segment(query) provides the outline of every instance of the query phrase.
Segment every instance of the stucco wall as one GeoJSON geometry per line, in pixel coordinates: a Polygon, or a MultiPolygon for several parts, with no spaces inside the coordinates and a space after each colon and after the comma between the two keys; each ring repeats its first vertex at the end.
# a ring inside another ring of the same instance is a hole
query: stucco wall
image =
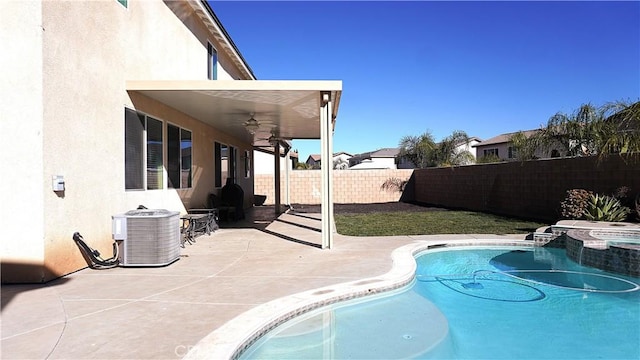
{"type": "MultiPolygon", "coordinates": [[[[413,169],[386,169],[380,170],[333,170],[334,203],[377,203],[398,201],[402,193],[394,191],[388,191],[381,188],[382,184],[387,180],[394,177],[403,180],[408,180],[412,173],[413,169]]],[[[320,204],[322,187],[320,170],[292,170],[290,174],[290,204],[320,204]]],[[[266,195],[267,197],[265,204],[274,204],[274,181],[272,175],[262,175],[256,175],[254,189],[255,194],[266,195]]],[[[282,190],[284,189],[284,174],[282,174],[281,181],[282,190]]],[[[282,202],[285,202],[283,190],[282,195],[282,202]]]]}
{"type": "MultiPolygon", "coordinates": [[[[76,231],[80,232],[90,245],[104,254],[111,254],[111,216],[133,209],[142,204],[148,207],[183,211],[187,208],[205,205],[207,193],[214,191],[213,172],[213,142],[217,141],[237,147],[239,155],[251,146],[150,99],[126,91],[126,80],[207,80],[207,40],[213,40],[185,2],[129,1],[127,9],[115,1],[18,1],[2,5],[2,19],[4,24],[13,24],[10,38],[5,43],[19,62],[3,68],[16,75],[15,82],[22,79],[21,84],[2,83],[3,94],[12,93],[13,112],[9,114],[10,140],[3,145],[13,152],[12,158],[21,175],[10,190],[14,193],[2,209],[11,209],[14,224],[2,238],[20,246],[3,247],[3,282],[22,281],[46,281],[87,266],[71,236],[76,231]],[[142,111],[163,121],[191,130],[193,137],[193,188],[185,190],[124,191],[124,110],[125,106],[142,111]],[[4,271],[9,259],[33,265],[31,275],[15,269],[4,271]],[[52,191],[52,175],[64,176],[66,189],[62,194],[52,191]]],[[[240,73],[224,53],[218,49],[218,78],[237,78],[240,73]]],[[[252,198],[253,180],[238,176],[249,204],[252,198]]]]}
{"type": "Polygon", "coordinates": [[[2,73],[0,104],[0,141],[2,148],[0,163],[2,169],[0,219],[1,217],[0,235],[2,266],[2,272],[11,271],[23,274],[27,281],[35,282],[43,280],[44,246],[44,194],[42,190],[43,176],[43,126],[42,39],[43,35],[42,20],[42,1],[0,1],[0,19],[3,29],[0,33],[0,43],[2,47],[0,59],[0,66],[2,73]]]}
{"type": "MultiPolygon", "coordinates": [[[[274,174],[274,157],[272,153],[268,153],[261,151],[253,151],[254,163],[255,168],[254,169],[255,174],[274,174]]],[[[292,168],[292,158],[280,156],[280,170],[283,174],[286,168],[287,167],[292,168]]]]}
{"type": "Polygon", "coordinates": [[[510,144],[506,143],[497,143],[499,144],[494,144],[482,146],[477,146],[475,149],[476,155],[475,153],[476,159],[480,159],[485,156],[484,155],[484,150],[495,149],[499,150],[498,151],[498,157],[501,159],[508,159],[509,152],[508,151],[510,144]]]}
{"type": "Polygon", "coordinates": [[[581,188],[609,195],[620,186],[630,187],[632,196],[640,192],[640,158],[635,163],[617,156],[612,156],[599,163],[596,157],[552,159],[522,162],[513,162],[455,167],[449,168],[415,169],[414,182],[415,200],[420,202],[454,208],[461,208],[553,222],[560,218],[559,206],[569,189],[581,188]]]}

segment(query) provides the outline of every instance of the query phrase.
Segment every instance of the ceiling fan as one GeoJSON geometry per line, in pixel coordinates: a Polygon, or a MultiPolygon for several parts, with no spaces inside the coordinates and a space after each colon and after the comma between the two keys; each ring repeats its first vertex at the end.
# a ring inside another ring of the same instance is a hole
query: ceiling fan
{"type": "Polygon", "coordinates": [[[253,140],[256,141],[267,141],[270,145],[274,146],[277,143],[279,143],[285,140],[287,140],[286,139],[279,137],[273,130],[270,132],[270,136],[266,137],[257,137],[253,140]]]}
{"type": "Polygon", "coordinates": [[[260,128],[260,124],[256,119],[255,121],[254,115],[252,112],[250,115],[250,119],[249,119],[243,123],[244,126],[249,133],[253,135],[260,128]]]}
{"type": "Polygon", "coordinates": [[[252,135],[255,135],[261,128],[266,127],[274,127],[275,125],[268,121],[259,121],[254,118],[255,113],[250,113],[250,118],[243,123],[243,125],[248,132],[252,135]]]}

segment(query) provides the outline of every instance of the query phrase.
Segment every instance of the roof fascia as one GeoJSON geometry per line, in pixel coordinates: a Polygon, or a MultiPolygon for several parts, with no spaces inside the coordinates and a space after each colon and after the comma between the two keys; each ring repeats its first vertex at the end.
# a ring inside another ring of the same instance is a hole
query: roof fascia
{"type": "Polygon", "coordinates": [[[262,80],[248,81],[226,80],[218,80],[214,81],[208,80],[127,80],[127,90],[136,90],[140,91],[149,90],[189,90],[212,91],[220,90],[235,91],[245,91],[249,90],[260,91],[331,91],[339,94],[342,89],[342,82],[338,80],[262,80]]]}

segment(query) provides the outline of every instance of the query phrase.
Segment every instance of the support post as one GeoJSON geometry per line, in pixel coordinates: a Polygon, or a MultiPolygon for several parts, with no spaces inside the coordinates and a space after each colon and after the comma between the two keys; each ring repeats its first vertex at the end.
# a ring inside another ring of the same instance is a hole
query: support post
{"type": "Polygon", "coordinates": [[[280,144],[277,140],[274,145],[274,182],[275,212],[277,215],[281,214],[281,198],[280,175],[280,144]]]}
{"type": "Polygon", "coordinates": [[[333,225],[334,221],[333,210],[333,179],[332,175],[333,165],[333,154],[332,156],[333,141],[332,137],[333,133],[332,122],[332,101],[330,92],[321,92],[321,102],[320,112],[321,132],[320,136],[321,140],[321,171],[322,175],[321,208],[321,222],[322,244],[322,249],[330,249],[333,245],[333,225]]]}
{"type": "Polygon", "coordinates": [[[290,177],[292,164],[291,163],[290,153],[291,147],[286,145],[285,150],[284,158],[285,168],[285,179],[284,183],[285,188],[284,201],[286,207],[290,208],[291,203],[290,202],[290,177]]]}

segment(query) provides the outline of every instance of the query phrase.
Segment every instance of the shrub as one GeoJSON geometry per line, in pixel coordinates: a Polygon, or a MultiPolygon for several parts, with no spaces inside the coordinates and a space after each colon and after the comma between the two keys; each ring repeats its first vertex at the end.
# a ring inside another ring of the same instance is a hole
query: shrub
{"type": "Polygon", "coordinates": [[[560,204],[562,218],[576,220],[585,218],[585,214],[590,197],[593,192],[582,189],[571,189],[567,190],[565,199],[560,204]]]}
{"type": "Polygon", "coordinates": [[[622,205],[619,200],[614,197],[605,195],[592,194],[589,199],[585,215],[588,220],[617,222],[626,220],[628,214],[630,213],[630,209],[622,205]]]}
{"type": "Polygon", "coordinates": [[[503,162],[503,160],[496,155],[495,154],[491,154],[491,155],[482,156],[477,159],[476,162],[478,164],[483,164],[494,163],[503,162]]]}
{"type": "Polygon", "coordinates": [[[388,191],[395,191],[400,192],[404,191],[404,189],[408,182],[408,178],[407,180],[403,180],[395,177],[392,177],[388,179],[381,185],[381,189],[388,191]]]}

